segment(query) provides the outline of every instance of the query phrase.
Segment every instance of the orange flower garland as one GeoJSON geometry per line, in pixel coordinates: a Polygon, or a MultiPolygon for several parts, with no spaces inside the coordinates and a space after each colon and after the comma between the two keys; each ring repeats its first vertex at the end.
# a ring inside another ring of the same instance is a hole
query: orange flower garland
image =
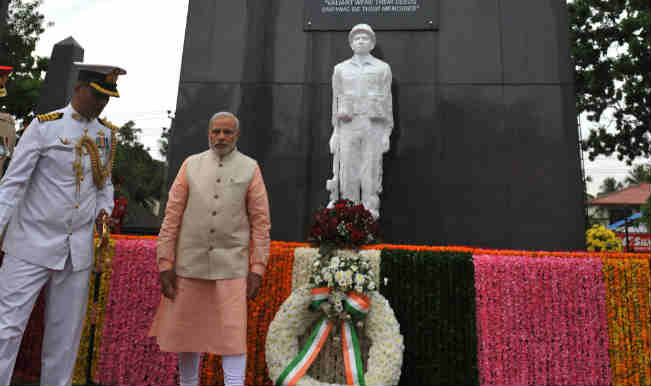
{"type": "Polygon", "coordinates": [[[603,271],[607,290],[606,301],[608,318],[609,338],[609,349],[612,374],[612,385],[651,385],[650,340],[650,333],[651,325],[649,260],[635,259],[628,260],[604,259],[603,264],[603,271]]]}
{"type": "Polygon", "coordinates": [[[552,252],[546,251],[505,250],[467,247],[463,246],[422,246],[404,245],[382,244],[376,244],[361,249],[395,249],[411,251],[428,251],[451,252],[466,252],[475,255],[522,256],[535,258],[536,257],[582,258],[623,259],[644,259],[648,260],[651,258],[648,254],[642,253],[604,252],[592,252],[578,251],[574,252],[564,251],[556,251],[552,252]]]}
{"type": "MultiPolygon", "coordinates": [[[[565,251],[537,251],[515,250],[506,250],[479,248],[463,246],[439,246],[388,244],[376,244],[367,246],[361,248],[362,250],[371,249],[395,249],[411,251],[428,251],[451,252],[467,252],[476,255],[482,254],[509,256],[546,257],[577,258],[627,259],[644,259],[649,260],[651,257],[646,253],[604,252],[597,252],[577,251],[573,252],[565,251]]],[[[158,236],[140,236],[132,235],[112,234],[110,239],[147,240],[156,240],[158,236]]],[[[308,243],[272,241],[272,248],[281,246],[294,248],[310,246],[308,243]]]]}
{"type": "MultiPolygon", "coordinates": [[[[105,270],[100,276],[99,285],[99,294],[98,301],[94,303],[94,298],[95,286],[98,284],[94,274],[92,273],[89,285],[88,306],[87,312],[84,323],[80,345],[78,352],[73,375],[73,384],[85,384],[87,380],[88,362],[90,335],[91,325],[95,324],[94,339],[94,346],[92,356],[90,380],[96,380],[97,361],[99,357],[105,311],[108,290],[110,284],[111,270],[109,264],[109,269],[105,270]]],[[[110,240],[108,247],[108,256],[112,259],[115,249],[115,240],[110,240]]]]}
{"type": "MultiPolygon", "coordinates": [[[[247,339],[247,357],[246,384],[262,386],[273,384],[268,375],[265,359],[265,345],[268,328],[280,306],[291,293],[292,272],[294,249],[303,246],[308,246],[308,243],[280,242],[272,242],[270,248],[270,255],[259,293],[255,299],[248,301],[247,339]]],[[[207,354],[203,360],[201,375],[201,385],[223,385],[223,375],[221,361],[219,356],[207,354]]]]}
{"type": "Polygon", "coordinates": [[[112,239],[136,240],[157,240],[158,236],[147,235],[145,236],[135,235],[115,234],[111,234],[110,237],[112,239]]]}

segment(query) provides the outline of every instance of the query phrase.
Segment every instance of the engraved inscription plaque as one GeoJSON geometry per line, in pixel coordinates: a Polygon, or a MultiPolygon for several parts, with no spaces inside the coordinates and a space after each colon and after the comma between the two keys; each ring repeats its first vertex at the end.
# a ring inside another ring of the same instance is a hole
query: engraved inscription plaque
{"type": "Polygon", "coordinates": [[[439,0],[304,0],[305,8],[305,16],[304,31],[346,31],[358,23],[365,23],[373,26],[374,30],[438,30],[439,0]]]}

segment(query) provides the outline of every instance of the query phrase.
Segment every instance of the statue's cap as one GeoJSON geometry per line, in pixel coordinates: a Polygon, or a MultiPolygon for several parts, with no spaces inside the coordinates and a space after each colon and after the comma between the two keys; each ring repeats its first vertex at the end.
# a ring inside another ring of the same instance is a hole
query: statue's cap
{"type": "Polygon", "coordinates": [[[375,33],[371,27],[370,25],[361,23],[363,24],[358,24],[353,27],[349,33],[348,37],[349,41],[350,42],[355,35],[362,32],[367,33],[372,39],[375,43],[376,38],[375,33]]]}
{"type": "Polygon", "coordinates": [[[89,86],[96,90],[98,93],[114,97],[120,97],[117,88],[117,80],[119,75],[125,75],[127,72],[123,69],[115,66],[77,63],[74,64],[79,71],[78,79],[81,81],[85,81],[89,82],[89,86]]]}

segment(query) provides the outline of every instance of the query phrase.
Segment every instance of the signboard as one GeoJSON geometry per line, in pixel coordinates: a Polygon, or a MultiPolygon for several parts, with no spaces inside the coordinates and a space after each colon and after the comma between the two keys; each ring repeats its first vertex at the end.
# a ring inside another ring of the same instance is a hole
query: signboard
{"type": "Polygon", "coordinates": [[[374,30],[438,30],[439,0],[304,0],[305,23],[304,30],[309,31],[349,31],[355,24],[364,23],[371,25],[374,30]]]}
{"type": "MultiPolygon", "coordinates": [[[[636,233],[630,232],[628,235],[628,241],[630,242],[630,246],[628,248],[628,252],[651,252],[651,235],[648,233],[636,233]]],[[[627,244],[626,233],[616,233],[616,236],[621,240],[624,247],[624,251],[627,251],[627,244]]]]}

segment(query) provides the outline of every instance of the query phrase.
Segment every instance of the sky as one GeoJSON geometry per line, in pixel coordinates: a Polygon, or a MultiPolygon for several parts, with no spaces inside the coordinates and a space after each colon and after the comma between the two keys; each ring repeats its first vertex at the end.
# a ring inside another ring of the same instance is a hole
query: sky
{"type": "MultiPolygon", "coordinates": [[[[159,1],[155,0],[44,0],[40,10],[47,21],[55,24],[46,28],[37,45],[36,54],[42,56],[51,56],[53,45],[72,36],[84,49],[84,63],[118,65],[127,70],[127,74],[119,78],[118,85],[121,97],[111,99],[103,114],[113,123],[119,126],[132,119],[143,131],[140,139],[154,157],[161,160],[158,143],[162,127],[170,127],[167,110],[175,111],[188,5],[188,0],[159,1]]],[[[614,157],[599,157],[593,162],[584,154],[585,174],[592,177],[593,182],[588,183],[588,192],[595,195],[605,178],[612,177],[623,182],[631,168],[614,157]]],[[[581,118],[580,133],[586,139],[593,124],[581,118]]],[[[640,159],[633,164],[650,163],[649,159],[640,159]]]]}
{"type": "Polygon", "coordinates": [[[119,98],[112,98],[102,115],[119,127],[131,119],[143,130],[140,139],[156,159],[163,159],[157,149],[162,127],[170,127],[167,110],[175,111],[179,79],[188,1],[122,0],[44,0],[40,10],[47,22],[53,22],[54,26],[46,27],[36,47],[36,55],[50,57],[55,44],[72,36],[84,49],[84,62],[91,64],[108,64],[124,68],[128,73],[118,79],[119,98]]]}

